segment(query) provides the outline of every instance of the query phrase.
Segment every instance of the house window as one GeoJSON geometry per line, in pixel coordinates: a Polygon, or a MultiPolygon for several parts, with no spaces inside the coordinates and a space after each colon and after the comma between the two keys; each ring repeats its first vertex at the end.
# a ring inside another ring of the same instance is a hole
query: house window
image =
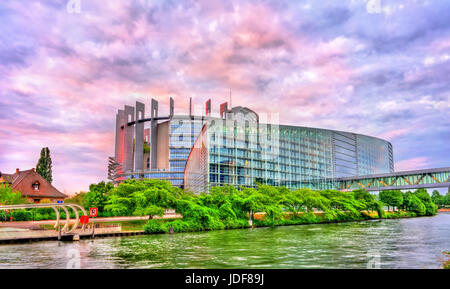
{"type": "Polygon", "coordinates": [[[39,191],[40,184],[37,180],[33,185],[34,191],[39,191]]]}

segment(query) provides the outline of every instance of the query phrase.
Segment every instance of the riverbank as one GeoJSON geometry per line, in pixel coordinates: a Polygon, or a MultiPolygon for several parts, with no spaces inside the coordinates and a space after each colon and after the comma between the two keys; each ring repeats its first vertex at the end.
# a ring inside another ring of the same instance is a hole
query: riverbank
{"type": "MultiPolygon", "coordinates": [[[[91,219],[91,223],[93,221],[97,224],[120,224],[125,228],[135,223],[142,223],[142,226],[150,219],[149,216],[122,216],[120,217],[103,217],[91,219]]],[[[55,224],[55,220],[42,220],[38,221],[24,221],[4,222],[0,222],[0,227],[17,228],[33,230],[47,229],[51,229],[54,224],[55,224]]],[[[166,214],[161,217],[157,216],[152,217],[155,219],[177,219],[182,218],[180,214],[166,214]]],[[[75,219],[69,219],[69,226],[75,224],[75,219]]],[[[60,223],[65,224],[66,220],[61,218],[60,223]]]]}
{"type": "MultiPolygon", "coordinates": [[[[192,223],[183,221],[179,215],[169,217],[157,218],[150,220],[146,217],[123,217],[101,218],[95,220],[96,224],[95,237],[106,237],[131,236],[141,234],[154,234],[169,233],[171,225],[174,233],[190,232],[213,231],[193,225],[192,223]]],[[[278,220],[273,223],[267,220],[265,213],[255,213],[252,226],[249,225],[248,220],[241,220],[220,229],[224,230],[235,229],[272,227],[317,224],[326,224],[350,222],[358,222],[370,220],[379,220],[377,212],[362,211],[360,218],[355,217],[348,213],[342,213],[340,216],[341,220],[331,220],[324,219],[324,212],[299,213],[296,218],[292,218],[292,213],[286,213],[284,217],[278,220]]],[[[25,242],[37,241],[58,240],[58,233],[53,227],[54,220],[46,220],[44,221],[22,222],[2,222],[0,225],[0,244],[22,243],[25,242]]],[[[402,211],[393,212],[391,211],[384,211],[384,219],[407,218],[416,217],[413,213],[402,211]]],[[[63,237],[64,240],[72,240],[73,235],[77,235],[81,238],[92,238],[92,234],[88,231],[83,231],[79,229],[68,237],[63,237]]],[[[73,224],[75,220],[70,220],[69,224],[73,224]]]]}
{"type": "Polygon", "coordinates": [[[409,218],[418,217],[415,213],[404,211],[384,211],[383,218],[379,218],[377,211],[364,211],[357,215],[352,212],[336,212],[331,218],[323,212],[298,213],[295,219],[291,213],[285,213],[284,217],[274,220],[268,219],[266,213],[256,213],[251,226],[248,219],[233,220],[225,221],[223,226],[213,229],[201,226],[197,223],[192,221],[179,219],[174,221],[158,220],[149,220],[144,227],[145,233],[150,234],[174,233],[193,232],[209,231],[233,229],[270,227],[299,225],[326,224],[352,222],[357,222],[371,220],[396,219],[401,218],[409,218]]]}

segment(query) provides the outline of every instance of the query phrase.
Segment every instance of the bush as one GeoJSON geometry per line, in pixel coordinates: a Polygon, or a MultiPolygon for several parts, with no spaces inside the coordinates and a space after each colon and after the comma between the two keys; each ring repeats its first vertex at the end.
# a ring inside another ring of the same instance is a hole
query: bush
{"type": "Polygon", "coordinates": [[[23,197],[21,193],[17,191],[11,191],[13,190],[9,187],[0,187],[0,203],[3,205],[9,205],[24,204],[28,203],[27,199],[23,197]]]}
{"type": "Polygon", "coordinates": [[[229,220],[223,221],[224,225],[226,229],[233,229],[244,228],[248,228],[250,227],[247,219],[237,219],[233,220],[229,220]]]}
{"type": "Polygon", "coordinates": [[[169,230],[171,225],[174,231],[175,232],[184,232],[201,231],[203,228],[200,226],[195,225],[193,222],[189,222],[181,220],[175,220],[177,221],[170,222],[166,224],[166,228],[169,230]]]}
{"type": "Polygon", "coordinates": [[[33,216],[32,212],[24,210],[20,209],[22,210],[15,210],[11,212],[11,216],[13,217],[13,221],[27,221],[32,220],[33,216]]]}
{"type": "Polygon", "coordinates": [[[38,212],[33,212],[33,214],[32,219],[36,221],[45,220],[45,218],[46,216],[42,214],[41,214],[38,212]]]}
{"type": "Polygon", "coordinates": [[[416,213],[412,212],[402,211],[396,211],[394,212],[386,212],[385,217],[387,219],[405,218],[406,217],[413,217],[417,216],[416,213]]]}
{"type": "Polygon", "coordinates": [[[4,211],[2,211],[4,210],[0,211],[0,221],[8,220],[9,218],[8,214],[4,211]]]}
{"type": "Polygon", "coordinates": [[[318,223],[319,221],[319,220],[315,214],[313,213],[315,212],[309,212],[304,214],[299,218],[302,223],[318,223]]]}
{"type": "Polygon", "coordinates": [[[38,213],[42,215],[48,215],[53,213],[53,215],[55,211],[51,208],[40,208],[36,209],[33,209],[33,213],[38,213]]]}
{"type": "Polygon", "coordinates": [[[110,212],[106,211],[98,211],[98,216],[96,217],[111,217],[114,215],[110,212]]]}

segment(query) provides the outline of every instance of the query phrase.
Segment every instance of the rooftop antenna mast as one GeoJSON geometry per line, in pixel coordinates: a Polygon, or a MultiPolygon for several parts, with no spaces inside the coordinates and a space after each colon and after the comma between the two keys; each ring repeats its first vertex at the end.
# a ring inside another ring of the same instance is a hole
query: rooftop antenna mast
{"type": "Polygon", "coordinates": [[[229,92],[230,104],[230,108],[232,108],[232,96],[231,87],[229,92]]]}

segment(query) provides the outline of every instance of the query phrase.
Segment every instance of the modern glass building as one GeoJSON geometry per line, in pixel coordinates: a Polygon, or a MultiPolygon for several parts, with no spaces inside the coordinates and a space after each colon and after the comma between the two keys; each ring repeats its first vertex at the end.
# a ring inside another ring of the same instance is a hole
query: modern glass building
{"type": "Polygon", "coordinates": [[[175,186],[184,187],[184,171],[187,158],[198,135],[205,121],[205,116],[194,116],[191,112],[187,115],[174,115],[174,103],[171,98],[170,116],[158,117],[158,101],[152,100],[151,106],[151,114],[150,118],[145,118],[145,105],[137,101],[135,107],[127,106],[122,110],[118,110],[116,118],[116,131],[115,156],[112,158],[116,164],[114,172],[109,173],[110,179],[117,183],[127,179],[136,179],[151,178],[168,180],[175,186]],[[145,127],[148,123],[150,127],[145,127]]]}
{"type": "MultiPolygon", "coordinates": [[[[170,180],[173,184],[195,192],[208,192],[212,186],[230,185],[254,187],[258,184],[268,184],[293,188],[308,187],[314,189],[325,189],[333,187],[333,182],[337,178],[394,172],[392,145],[384,140],[368,136],[346,132],[297,126],[280,125],[275,121],[260,121],[260,115],[246,107],[235,107],[228,110],[227,103],[221,105],[220,117],[210,117],[211,107],[208,100],[205,116],[173,115],[173,102],[171,102],[171,114],[167,117],[157,118],[157,103],[152,100],[152,118],[133,122],[132,118],[117,125],[116,135],[121,139],[122,131],[131,126],[136,126],[141,122],[151,121],[150,129],[144,131],[144,135],[150,135],[150,154],[144,155],[143,164],[135,163],[121,170],[116,180],[132,178],[154,178],[170,180]]],[[[128,143],[116,140],[116,161],[121,159],[120,152],[124,150],[120,143],[128,143]]],[[[130,143],[134,146],[125,150],[135,152],[140,149],[140,144],[135,137],[130,143]]]]}

